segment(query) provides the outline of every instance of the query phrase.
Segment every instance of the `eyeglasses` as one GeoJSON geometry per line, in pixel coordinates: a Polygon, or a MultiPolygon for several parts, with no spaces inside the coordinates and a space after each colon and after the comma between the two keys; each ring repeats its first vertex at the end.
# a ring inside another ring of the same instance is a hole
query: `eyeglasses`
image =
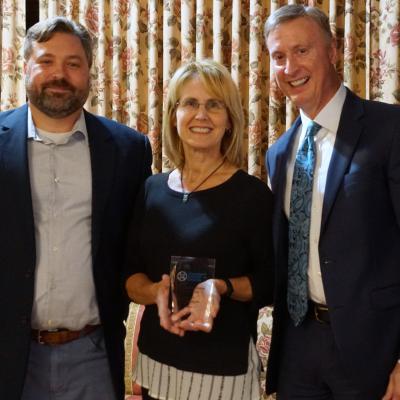
{"type": "Polygon", "coordinates": [[[220,113],[226,109],[226,105],[222,101],[215,99],[210,99],[203,103],[201,103],[196,99],[192,98],[188,98],[183,100],[176,103],[178,106],[188,112],[193,112],[198,111],[201,105],[203,105],[205,109],[208,113],[215,114],[220,113]]]}

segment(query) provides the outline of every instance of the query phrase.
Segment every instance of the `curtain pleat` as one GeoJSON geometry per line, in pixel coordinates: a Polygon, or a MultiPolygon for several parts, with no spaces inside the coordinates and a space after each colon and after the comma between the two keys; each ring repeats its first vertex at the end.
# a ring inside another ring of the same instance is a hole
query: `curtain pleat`
{"type": "Polygon", "coordinates": [[[372,62],[370,79],[372,87],[370,93],[371,98],[387,102],[400,101],[399,90],[399,76],[400,72],[399,63],[400,25],[400,6],[398,1],[388,1],[386,2],[371,0],[371,51],[370,55],[372,62]]]}
{"type": "Polygon", "coordinates": [[[25,102],[25,91],[23,75],[23,44],[25,33],[25,1],[19,0],[0,0],[0,24],[1,30],[0,34],[1,54],[1,71],[0,94],[0,109],[2,111],[15,108],[25,102]]]}
{"type": "Polygon", "coordinates": [[[241,39],[241,34],[240,36],[241,28],[241,16],[242,4],[241,0],[232,0],[231,17],[232,22],[231,27],[231,32],[227,31],[227,34],[231,36],[231,58],[230,56],[231,64],[231,74],[233,79],[236,84],[240,87],[240,58],[242,52],[241,39]]]}
{"type": "Polygon", "coordinates": [[[225,20],[223,11],[224,10],[224,6],[223,2],[219,1],[213,1],[212,20],[212,58],[220,63],[223,63],[223,47],[224,18],[225,20]]]}
{"type": "Polygon", "coordinates": [[[248,172],[253,175],[262,176],[263,152],[266,148],[263,142],[264,133],[267,127],[266,120],[268,111],[262,98],[266,92],[265,79],[266,75],[265,67],[266,63],[265,56],[265,48],[263,41],[264,12],[261,0],[251,0],[250,5],[249,18],[250,22],[249,45],[249,54],[248,73],[249,77],[248,90],[249,94],[248,111],[248,172]]]}
{"type": "Polygon", "coordinates": [[[148,60],[147,77],[148,83],[147,87],[148,101],[148,128],[147,133],[150,140],[153,151],[153,166],[156,171],[161,171],[162,164],[161,153],[161,124],[162,100],[162,56],[160,50],[162,47],[162,36],[159,27],[163,12],[162,8],[158,6],[158,0],[148,0],[149,7],[148,40],[147,44],[148,48],[148,60]]]}

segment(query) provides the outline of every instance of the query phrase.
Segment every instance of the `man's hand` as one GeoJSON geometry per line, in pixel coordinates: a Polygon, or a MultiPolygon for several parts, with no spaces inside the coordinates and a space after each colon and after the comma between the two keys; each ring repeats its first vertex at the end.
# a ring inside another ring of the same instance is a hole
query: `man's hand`
{"type": "Polygon", "coordinates": [[[158,309],[158,314],[160,319],[160,323],[161,327],[170,332],[177,335],[182,336],[184,335],[184,330],[179,327],[179,318],[175,318],[174,321],[171,318],[171,311],[168,304],[169,300],[169,296],[170,280],[169,276],[164,274],[162,277],[161,281],[157,283],[157,287],[156,302],[158,309]]]}
{"type": "Polygon", "coordinates": [[[390,374],[388,386],[385,394],[382,400],[400,400],[400,363],[397,363],[391,374],[390,374]]]}

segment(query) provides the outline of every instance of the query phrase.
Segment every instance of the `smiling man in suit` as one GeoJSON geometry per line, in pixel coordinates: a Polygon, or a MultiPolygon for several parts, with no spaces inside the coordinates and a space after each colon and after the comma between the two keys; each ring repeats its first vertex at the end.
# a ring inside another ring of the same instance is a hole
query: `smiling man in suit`
{"type": "Polygon", "coordinates": [[[122,400],[124,396],[123,376],[125,331],[123,321],[127,314],[128,302],[124,295],[122,265],[126,231],[138,191],[143,181],[151,172],[151,149],[146,137],[121,124],[86,112],[83,107],[89,93],[92,52],[90,35],[82,26],[61,16],[38,23],[29,29],[25,42],[25,68],[28,105],[0,114],[0,207],[2,211],[0,229],[0,303],[2,307],[2,321],[0,325],[0,398],[10,400],[48,400],[55,398],[62,400],[122,400]]]}
{"type": "Polygon", "coordinates": [[[268,150],[266,160],[270,181],[275,197],[274,233],[277,268],[273,334],[267,376],[267,392],[277,392],[279,400],[313,399],[357,400],[400,399],[400,247],[400,107],[361,99],[343,86],[335,69],[336,43],[331,33],[327,16],[316,8],[289,4],[277,10],[268,19],[265,26],[265,36],[275,78],[279,86],[300,110],[300,115],[291,128],[268,150]]]}

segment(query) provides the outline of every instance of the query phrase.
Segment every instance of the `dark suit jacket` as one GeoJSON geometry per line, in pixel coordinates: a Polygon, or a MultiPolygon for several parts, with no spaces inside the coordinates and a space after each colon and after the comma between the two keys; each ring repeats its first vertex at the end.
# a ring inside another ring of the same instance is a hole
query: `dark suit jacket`
{"type": "MultiPolygon", "coordinates": [[[[99,310],[104,332],[110,367],[118,399],[123,399],[124,389],[123,375],[124,357],[123,341],[125,336],[123,321],[127,314],[128,299],[125,295],[122,268],[127,223],[131,216],[137,192],[145,178],[151,174],[151,152],[148,139],[129,128],[110,120],[85,112],[85,116],[89,140],[92,171],[92,249],[93,271],[99,310]]],[[[1,314],[0,333],[0,399],[20,400],[26,370],[31,338],[30,320],[33,300],[35,272],[35,241],[27,149],[27,105],[20,108],[0,114],[0,310],[1,314]]]]}
{"type": "MultiPolygon", "coordinates": [[[[332,330],[345,368],[355,385],[368,389],[368,387],[386,387],[388,377],[400,354],[400,107],[361,99],[348,90],[342,113],[328,173],[323,205],[319,250],[321,270],[324,289],[330,312],[332,330]]],[[[277,256],[276,288],[273,333],[267,377],[267,389],[269,393],[276,391],[281,350],[281,342],[288,316],[286,299],[288,223],[283,208],[286,182],[287,160],[291,152],[296,131],[301,122],[298,118],[294,124],[267,152],[267,165],[275,199],[274,230],[274,245],[277,256]]]]}

